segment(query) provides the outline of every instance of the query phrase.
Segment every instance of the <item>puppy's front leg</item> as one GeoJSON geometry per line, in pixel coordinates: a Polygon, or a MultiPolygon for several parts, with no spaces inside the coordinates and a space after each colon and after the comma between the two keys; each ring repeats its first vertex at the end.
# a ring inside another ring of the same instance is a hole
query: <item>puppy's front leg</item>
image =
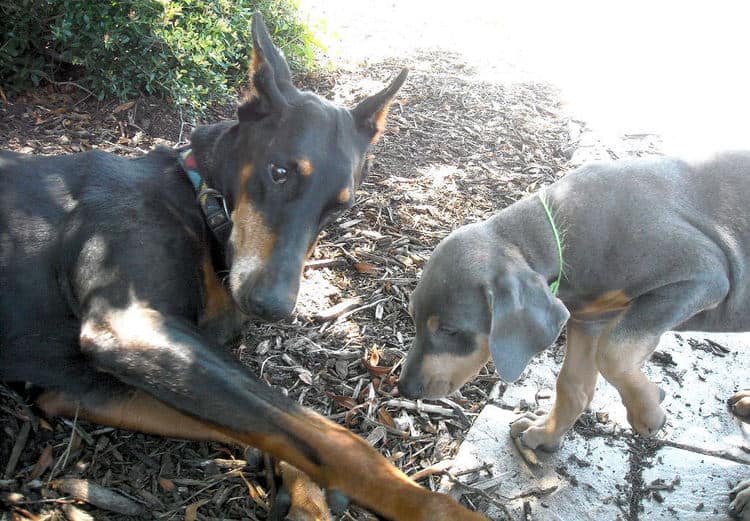
{"type": "Polygon", "coordinates": [[[572,319],[567,322],[567,348],[564,361],[556,383],[556,400],[550,413],[542,415],[528,413],[511,424],[511,436],[520,436],[524,444],[532,449],[541,448],[548,451],[556,450],[561,445],[562,439],[588,405],[593,397],[598,375],[596,363],[596,337],[581,323],[572,319]]]}

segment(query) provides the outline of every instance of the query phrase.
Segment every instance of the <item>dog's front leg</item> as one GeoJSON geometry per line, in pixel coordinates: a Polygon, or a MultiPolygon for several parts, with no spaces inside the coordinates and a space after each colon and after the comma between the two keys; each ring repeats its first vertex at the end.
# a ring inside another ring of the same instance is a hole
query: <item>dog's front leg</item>
{"type": "MultiPolygon", "coordinates": [[[[91,313],[83,321],[80,338],[82,352],[98,370],[108,373],[134,389],[125,400],[115,397],[100,403],[89,401],[80,405],[79,416],[110,425],[171,436],[228,441],[257,447],[299,468],[324,488],[342,493],[361,505],[394,521],[413,521],[484,520],[483,516],[466,510],[448,496],[431,493],[411,481],[361,438],[317,414],[304,409],[267,386],[202,336],[196,327],[181,318],[167,315],[143,305],[134,304],[124,309],[106,309],[91,313]]],[[[70,414],[78,397],[57,396],[57,409],[70,414]]],[[[46,409],[55,412],[54,401],[50,398],[46,409]]]]}
{"type": "Polygon", "coordinates": [[[593,397],[598,375],[596,363],[596,337],[583,323],[570,319],[567,324],[567,348],[563,364],[556,383],[556,400],[549,414],[528,413],[511,424],[511,435],[522,438],[523,444],[533,449],[539,448],[549,451],[556,450],[560,445],[565,434],[588,405],[593,397]]]}
{"type": "Polygon", "coordinates": [[[696,270],[691,279],[672,283],[655,289],[636,298],[621,315],[612,320],[608,328],[600,337],[597,348],[597,364],[600,372],[618,391],[627,410],[628,421],[635,431],[644,436],[653,435],[661,429],[666,421],[666,414],[660,404],[664,397],[663,391],[646,377],[642,370],[642,366],[656,348],[663,333],[680,325],[704,310],[716,306],[726,296],[729,286],[728,280],[711,271],[702,274],[696,270]]]}

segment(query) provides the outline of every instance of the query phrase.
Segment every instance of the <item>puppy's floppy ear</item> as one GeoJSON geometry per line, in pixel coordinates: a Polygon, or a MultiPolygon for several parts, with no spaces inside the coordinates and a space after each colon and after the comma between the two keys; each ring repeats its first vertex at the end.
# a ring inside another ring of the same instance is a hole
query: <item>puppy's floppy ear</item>
{"type": "Polygon", "coordinates": [[[402,69],[399,75],[384,89],[378,93],[365,99],[361,102],[351,111],[358,128],[365,133],[373,144],[377,142],[381,136],[385,128],[385,124],[390,104],[398,91],[403,84],[408,74],[408,69],[402,69]]]}
{"type": "Polygon", "coordinates": [[[238,117],[240,121],[256,121],[275,111],[279,110],[288,104],[284,93],[294,88],[291,82],[291,74],[286,61],[281,53],[273,44],[261,14],[256,12],[253,16],[252,27],[253,45],[250,77],[255,91],[252,97],[238,108],[238,117]]]}
{"type": "Polygon", "coordinates": [[[499,276],[486,290],[487,298],[491,313],[491,327],[489,337],[490,350],[498,373],[504,381],[511,382],[518,379],[533,356],[550,346],[556,340],[569,316],[569,312],[562,302],[551,293],[547,284],[540,275],[530,270],[522,270],[511,274],[499,276]]]}

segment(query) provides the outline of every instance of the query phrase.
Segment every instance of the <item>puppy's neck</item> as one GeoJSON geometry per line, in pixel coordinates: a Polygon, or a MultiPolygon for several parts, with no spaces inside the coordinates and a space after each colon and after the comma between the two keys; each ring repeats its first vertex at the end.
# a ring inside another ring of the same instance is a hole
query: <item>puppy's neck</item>
{"type": "MultiPolygon", "coordinates": [[[[512,254],[512,250],[516,250],[515,256],[520,255],[530,268],[543,276],[547,280],[551,282],[557,278],[560,272],[559,253],[553,230],[539,197],[535,194],[521,200],[502,210],[487,221],[490,232],[502,252],[512,254]]],[[[549,203],[554,216],[555,213],[554,199],[550,198],[549,203]]]]}

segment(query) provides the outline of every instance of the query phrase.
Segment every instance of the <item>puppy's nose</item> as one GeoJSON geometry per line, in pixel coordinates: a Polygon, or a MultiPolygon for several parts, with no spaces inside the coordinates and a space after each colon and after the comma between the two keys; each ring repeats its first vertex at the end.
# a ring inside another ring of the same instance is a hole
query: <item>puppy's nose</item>
{"type": "Polygon", "coordinates": [[[398,389],[400,394],[404,397],[410,399],[418,399],[423,397],[424,393],[424,385],[422,382],[412,379],[406,379],[400,378],[398,384],[398,389]]]}

